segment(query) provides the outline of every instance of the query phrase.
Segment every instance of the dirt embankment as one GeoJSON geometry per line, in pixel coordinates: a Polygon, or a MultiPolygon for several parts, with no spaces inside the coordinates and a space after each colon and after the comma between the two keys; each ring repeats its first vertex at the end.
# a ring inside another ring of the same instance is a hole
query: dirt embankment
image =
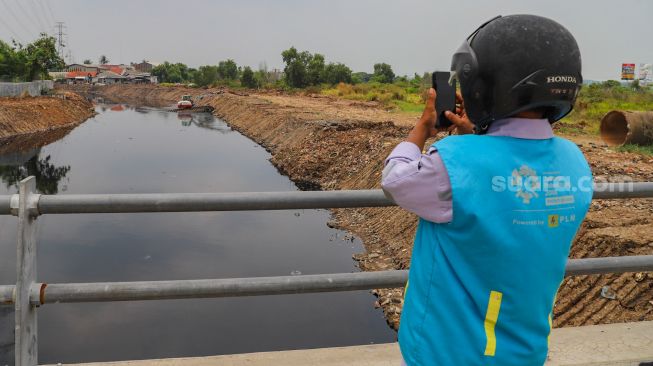
{"type": "MultiPolygon", "coordinates": [[[[331,99],[275,94],[236,94],[223,90],[205,90],[143,86],[112,86],[93,89],[95,93],[115,100],[134,104],[169,105],[185,94],[194,95],[199,103],[214,106],[216,115],[229,122],[231,126],[267,148],[272,154],[272,162],[300,186],[326,189],[357,189],[378,188],[384,159],[396,144],[405,139],[413,119],[384,111],[372,104],[331,99]]],[[[580,276],[567,278],[561,286],[555,311],[554,326],[562,326],[645,320],[653,320],[653,273],[628,273],[620,275],[580,276]],[[613,299],[601,297],[601,289],[608,286],[617,296],[613,299]]],[[[571,253],[572,258],[653,254],[653,200],[594,201],[571,253]]],[[[354,232],[362,238],[367,252],[355,256],[362,270],[406,269],[409,265],[412,242],[417,222],[416,217],[397,208],[334,209],[333,221],[328,224],[354,232]]],[[[639,181],[653,181],[653,158],[611,151],[597,141],[584,138],[578,140],[597,178],[620,180],[624,175],[639,181]]],[[[381,289],[374,292],[379,296],[377,305],[382,307],[391,326],[397,327],[403,300],[402,289],[381,289]]]]}
{"type": "Polygon", "coordinates": [[[75,127],[94,115],[94,109],[91,103],[77,94],[67,92],[47,97],[0,98],[0,154],[18,151],[45,145],[63,137],[75,127]]]}

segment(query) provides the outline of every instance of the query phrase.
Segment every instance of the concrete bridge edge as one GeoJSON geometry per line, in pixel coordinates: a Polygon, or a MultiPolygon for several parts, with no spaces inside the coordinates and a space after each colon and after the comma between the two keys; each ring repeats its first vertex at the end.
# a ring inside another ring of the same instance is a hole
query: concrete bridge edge
{"type": "MultiPolygon", "coordinates": [[[[550,352],[546,366],[554,366],[608,365],[615,366],[653,366],[653,320],[644,322],[624,323],[554,329],[551,338],[550,352]]],[[[291,366],[308,365],[331,366],[399,366],[401,359],[397,343],[342,347],[255,353],[201,357],[161,359],[79,364],[81,366],[205,366],[218,364],[228,366],[249,366],[278,365],[291,366]]]]}

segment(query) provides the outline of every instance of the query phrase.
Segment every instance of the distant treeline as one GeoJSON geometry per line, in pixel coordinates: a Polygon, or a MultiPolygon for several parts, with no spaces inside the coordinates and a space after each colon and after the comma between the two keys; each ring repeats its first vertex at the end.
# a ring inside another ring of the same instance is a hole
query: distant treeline
{"type": "Polygon", "coordinates": [[[282,74],[279,70],[269,70],[264,63],[255,71],[249,66],[240,67],[231,59],[221,61],[216,65],[207,65],[196,68],[189,68],[186,64],[165,62],[155,67],[152,72],[162,83],[192,83],[198,86],[210,86],[217,85],[240,86],[251,88],[266,88],[273,87],[302,88],[325,85],[335,85],[341,83],[355,84],[368,82],[391,83],[397,79],[390,65],[385,63],[374,64],[372,74],[361,72],[354,72],[346,65],[342,63],[326,62],[324,55],[318,53],[312,54],[307,51],[298,51],[294,46],[280,53],[285,64],[282,74]]]}
{"type": "Polygon", "coordinates": [[[30,44],[23,45],[14,41],[10,44],[0,40],[0,81],[20,82],[22,81],[45,80],[49,79],[48,70],[64,68],[65,64],[63,60],[58,54],[56,48],[56,39],[46,34],[41,34],[39,38],[30,44]]]}

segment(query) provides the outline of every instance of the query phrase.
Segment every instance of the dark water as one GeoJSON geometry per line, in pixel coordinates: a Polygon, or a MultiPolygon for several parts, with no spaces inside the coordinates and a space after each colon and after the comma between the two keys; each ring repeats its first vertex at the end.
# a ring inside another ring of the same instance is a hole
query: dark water
{"type": "MultiPolygon", "coordinates": [[[[327,210],[296,210],[255,212],[62,215],[41,216],[38,220],[38,279],[44,282],[83,282],[245,277],[345,272],[357,271],[350,255],[363,250],[359,241],[342,240],[346,233],[326,227],[330,215],[327,210]]],[[[367,290],[358,292],[240,298],[45,305],[39,309],[39,363],[117,360],[206,355],[389,342],[396,339],[395,333],[387,327],[380,311],[373,309],[374,298],[367,290]]],[[[83,124],[61,140],[41,148],[0,158],[0,194],[16,193],[15,182],[28,173],[37,175],[39,191],[47,194],[279,191],[297,190],[296,186],[269,163],[267,151],[210,115],[181,116],[163,111],[105,106],[98,107],[99,115],[83,124]]],[[[16,217],[0,216],[0,284],[15,283],[16,217]]]]}

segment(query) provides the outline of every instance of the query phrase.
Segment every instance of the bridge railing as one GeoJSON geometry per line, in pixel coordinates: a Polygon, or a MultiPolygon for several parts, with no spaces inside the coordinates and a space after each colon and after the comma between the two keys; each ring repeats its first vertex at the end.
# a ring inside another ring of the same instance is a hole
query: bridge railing
{"type": "MultiPolygon", "coordinates": [[[[17,281],[15,285],[0,285],[0,306],[13,306],[15,322],[13,333],[15,365],[37,365],[38,357],[37,308],[48,303],[92,302],[229,297],[347,291],[380,288],[404,287],[409,274],[404,270],[269,277],[189,280],[52,284],[38,281],[36,275],[36,219],[39,215],[50,214],[228,211],[376,207],[395,206],[380,190],[330,191],[174,194],[99,194],[75,195],[40,195],[35,192],[35,178],[29,177],[19,183],[19,194],[0,197],[0,215],[13,215],[18,217],[17,253],[17,281]]],[[[572,259],[567,262],[566,276],[641,271],[653,271],[653,255],[638,256],[572,259]]],[[[633,183],[595,183],[594,199],[652,198],[653,194],[653,182],[633,183]]],[[[0,341],[4,332],[13,331],[0,329],[0,341]]],[[[0,352],[5,345],[0,344],[0,352]]]]}

